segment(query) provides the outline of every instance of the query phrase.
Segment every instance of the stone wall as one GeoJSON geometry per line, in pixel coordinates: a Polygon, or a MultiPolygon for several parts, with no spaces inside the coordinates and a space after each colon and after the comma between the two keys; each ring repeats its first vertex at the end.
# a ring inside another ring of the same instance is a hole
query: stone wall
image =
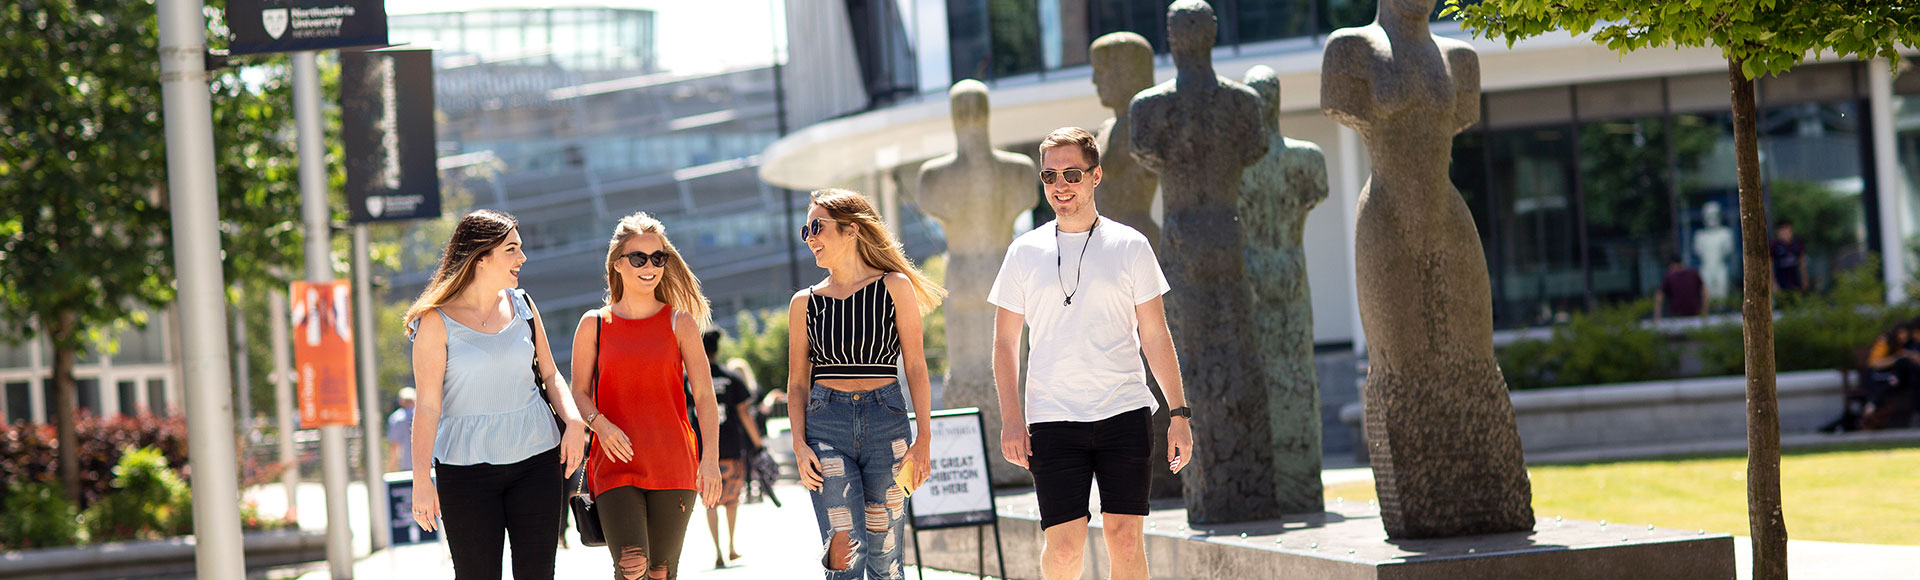
{"type": "MultiPolygon", "coordinates": [[[[1742,440],[1745,436],[1745,380],[1742,375],[1622,384],[1518,391],[1511,394],[1524,452],[1530,454],[1597,448],[1664,444],[1681,441],[1742,440]]],[[[1782,433],[1810,433],[1838,416],[1841,409],[1842,375],[1834,370],[1781,373],[1777,377],[1782,433]]],[[[1361,437],[1362,406],[1357,402],[1341,408],[1341,421],[1361,437]]]]}

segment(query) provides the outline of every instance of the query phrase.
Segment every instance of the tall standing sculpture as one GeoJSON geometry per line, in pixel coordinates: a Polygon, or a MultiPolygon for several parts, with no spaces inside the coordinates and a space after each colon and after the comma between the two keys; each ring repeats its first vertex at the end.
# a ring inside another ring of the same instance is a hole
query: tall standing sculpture
{"type": "Polygon", "coordinates": [[[1526,530],[1533,526],[1530,490],[1512,406],[1492,346],[1491,296],[1487,265],[1470,211],[1449,180],[1452,137],[1479,119],[1479,62],[1469,45],[1429,34],[1430,0],[1380,0],[1373,25],[1335,31],[1324,52],[1321,101],[1324,113],[1358,132],[1373,162],[1370,179],[1358,198],[1355,245],[1359,304],[1370,367],[1364,388],[1365,426],[1385,530],[1391,538],[1441,537],[1526,530]]]}
{"type": "Polygon", "coordinates": [[[1130,105],[1135,95],[1154,86],[1153,49],[1145,38],[1133,32],[1116,32],[1099,37],[1091,47],[1092,78],[1101,105],[1115,114],[1101,126],[1096,138],[1101,155],[1103,178],[1096,192],[1098,206],[1103,215],[1132,227],[1146,236],[1157,252],[1160,241],[1160,227],[1152,220],[1151,211],[1159,180],[1158,174],[1135,160],[1130,141],[1130,105]]]}
{"type": "MultiPolygon", "coordinates": [[[[1114,116],[1103,123],[1096,135],[1096,143],[1100,150],[1103,178],[1095,192],[1102,215],[1129,226],[1142,233],[1158,254],[1162,231],[1151,215],[1159,183],[1159,176],[1134,158],[1130,141],[1130,106],[1133,96],[1154,86],[1153,48],[1145,38],[1135,33],[1122,31],[1100,36],[1090,48],[1092,79],[1102,106],[1112,111],[1114,116]]],[[[1183,496],[1181,479],[1163,464],[1152,468],[1151,495],[1154,499],[1183,496]]],[[[1167,447],[1166,436],[1171,418],[1164,411],[1153,415],[1153,457],[1164,457],[1167,447]]],[[[1156,399],[1164,403],[1164,396],[1150,373],[1148,384],[1156,399]]]]}
{"type": "Polygon", "coordinates": [[[1192,425],[1196,450],[1191,468],[1184,470],[1184,497],[1191,523],[1215,523],[1272,518],[1282,513],[1274,495],[1274,461],[1265,384],[1254,358],[1251,294],[1245,281],[1245,237],[1236,211],[1242,172],[1267,153],[1260,97],[1249,88],[1214,74],[1210,56],[1218,28],[1211,6],[1199,0],[1180,0],[1169,7],[1168,36],[1177,78],[1137,94],[1130,106],[1130,140],[1135,158],[1160,175],[1165,213],[1159,259],[1172,287],[1164,305],[1170,329],[1181,354],[1181,376],[1194,410],[1192,425]]]}
{"type": "MultiPolygon", "coordinates": [[[[999,408],[991,370],[992,346],[996,309],[986,298],[1011,241],[1015,218],[1037,205],[1037,168],[1029,156],[992,149],[988,130],[990,113],[987,86],[971,78],[954,84],[949,93],[957,152],[927,161],[920,169],[917,202],[922,212],[937,219],[945,232],[949,258],[945,285],[950,293],[945,303],[948,367],[943,396],[945,407],[999,408]]],[[[1027,471],[1006,461],[998,453],[989,453],[997,484],[1027,481],[1027,471]]],[[[999,413],[982,413],[988,433],[999,433],[999,413]]]]}
{"type": "Polygon", "coordinates": [[[1246,241],[1247,281],[1251,286],[1257,356],[1268,392],[1275,465],[1275,494],[1286,513],[1320,512],[1323,508],[1319,385],[1313,355],[1313,319],[1303,245],[1304,228],[1308,213],[1329,195],[1324,155],[1315,143],[1285,138],[1279,129],[1281,87],[1276,73],[1264,65],[1248,70],[1243,82],[1261,96],[1264,106],[1262,118],[1268,144],[1268,154],[1242,174],[1238,208],[1246,241]]]}

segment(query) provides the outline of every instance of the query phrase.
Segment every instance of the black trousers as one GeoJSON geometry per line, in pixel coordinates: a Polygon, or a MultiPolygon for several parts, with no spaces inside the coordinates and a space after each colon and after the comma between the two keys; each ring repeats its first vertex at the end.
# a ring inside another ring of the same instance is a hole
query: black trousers
{"type": "Polygon", "coordinates": [[[441,510],[457,580],[496,580],[502,578],[503,536],[511,542],[514,580],[552,580],[564,504],[561,498],[565,481],[557,447],[514,464],[436,465],[441,510]]]}

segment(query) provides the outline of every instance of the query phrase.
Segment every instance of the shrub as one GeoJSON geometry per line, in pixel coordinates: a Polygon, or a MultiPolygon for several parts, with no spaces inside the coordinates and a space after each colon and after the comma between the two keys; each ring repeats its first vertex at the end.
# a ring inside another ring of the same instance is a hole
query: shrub
{"type": "Polygon", "coordinates": [[[155,538],[192,532],[191,496],[186,483],[169,467],[167,459],[155,448],[147,447],[125,452],[113,470],[112,493],[86,510],[84,520],[91,539],[96,542],[155,538]]]}
{"type": "MultiPolygon", "coordinates": [[[[1777,372],[1855,368],[1857,361],[1855,351],[1871,346],[1879,334],[1896,324],[1913,319],[1920,310],[1911,302],[1890,306],[1883,304],[1885,287],[1880,280],[1877,261],[1871,261],[1838,273],[1833,288],[1825,294],[1791,293],[1778,295],[1781,308],[1775,324],[1775,359],[1777,372]]],[[[1733,323],[1702,329],[1690,334],[1690,338],[1699,344],[1703,373],[1709,375],[1744,375],[1743,331],[1739,324],[1733,323]]]]}
{"type": "Polygon", "coordinates": [[[0,501],[0,512],[6,515],[0,518],[0,550],[17,550],[46,548],[72,545],[80,542],[80,527],[74,506],[67,501],[58,485],[50,482],[38,481],[7,485],[5,499],[0,501]]]}
{"type": "MultiPolygon", "coordinates": [[[[147,415],[104,419],[84,414],[75,422],[80,445],[81,507],[91,506],[108,494],[113,471],[125,450],[151,447],[157,450],[185,477],[188,471],[186,423],[183,417],[163,418],[147,415]]],[[[13,485],[46,481],[58,482],[57,440],[54,425],[0,425],[0,489],[6,489],[13,485]]]]}
{"type": "Polygon", "coordinates": [[[1642,326],[1639,321],[1651,313],[1653,307],[1648,300],[1603,307],[1587,313],[1575,314],[1568,324],[1555,327],[1550,339],[1514,342],[1498,354],[1503,371],[1511,389],[1597,384],[1650,380],[1672,377],[1678,369],[1679,357],[1663,333],[1642,326]]]}

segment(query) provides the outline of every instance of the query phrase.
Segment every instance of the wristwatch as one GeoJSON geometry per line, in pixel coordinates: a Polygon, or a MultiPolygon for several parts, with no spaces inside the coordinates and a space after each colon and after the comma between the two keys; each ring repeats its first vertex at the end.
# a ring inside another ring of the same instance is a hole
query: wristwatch
{"type": "Polygon", "coordinates": [[[1191,419],[1192,415],[1192,410],[1190,406],[1183,406],[1169,410],[1170,417],[1179,417],[1191,419]]]}

